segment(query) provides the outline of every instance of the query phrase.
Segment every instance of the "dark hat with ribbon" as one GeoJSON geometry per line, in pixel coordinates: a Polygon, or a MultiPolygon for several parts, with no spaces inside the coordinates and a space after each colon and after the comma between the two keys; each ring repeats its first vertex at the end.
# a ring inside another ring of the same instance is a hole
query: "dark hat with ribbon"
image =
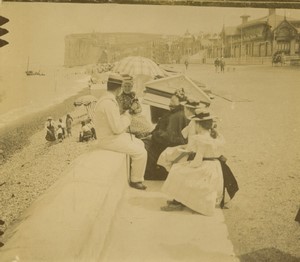
{"type": "Polygon", "coordinates": [[[196,112],[196,114],[192,116],[191,117],[190,119],[192,120],[199,121],[212,120],[216,118],[215,116],[211,115],[212,114],[208,111],[199,111],[201,112],[196,112]]]}
{"type": "Polygon", "coordinates": [[[187,99],[187,100],[181,103],[182,105],[186,107],[195,109],[199,108],[203,108],[208,105],[206,105],[206,104],[200,101],[197,101],[190,98],[187,99]]]}
{"type": "Polygon", "coordinates": [[[118,88],[122,86],[123,80],[122,76],[118,74],[110,74],[108,78],[107,85],[107,89],[109,90],[113,90],[118,88]]]}
{"type": "Polygon", "coordinates": [[[123,79],[121,75],[117,74],[110,74],[108,78],[108,83],[110,83],[122,85],[123,79]]]}

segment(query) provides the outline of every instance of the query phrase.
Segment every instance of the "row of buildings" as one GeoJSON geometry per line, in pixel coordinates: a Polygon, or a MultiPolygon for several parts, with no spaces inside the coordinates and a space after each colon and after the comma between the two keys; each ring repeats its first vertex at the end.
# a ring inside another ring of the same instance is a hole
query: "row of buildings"
{"type": "Polygon", "coordinates": [[[66,36],[65,41],[65,66],[74,66],[98,63],[111,63],[117,61],[126,56],[142,56],[150,58],[156,62],[161,64],[174,63],[182,63],[187,60],[191,63],[205,63],[206,59],[220,57],[230,58],[263,57],[270,57],[276,52],[285,53],[286,56],[300,56],[300,19],[289,18],[285,16],[277,15],[275,9],[269,9],[269,13],[264,17],[254,20],[250,20],[248,15],[242,15],[240,25],[228,27],[223,25],[219,34],[208,34],[200,33],[197,35],[192,35],[188,30],[181,36],[132,33],[97,33],[70,35],[66,36]]]}
{"type": "Polygon", "coordinates": [[[276,52],[284,53],[285,55],[290,56],[300,55],[300,19],[296,19],[284,16],[277,15],[275,9],[269,9],[269,13],[265,16],[261,18],[253,20],[249,20],[249,15],[242,15],[241,18],[242,19],[241,24],[233,27],[227,27],[223,26],[222,30],[218,38],[214,40],[214,44],[210,48],[209,54],[213,57],[219,56],[236,58],[241,57],[266,57],[271,56],[276,52]]]}

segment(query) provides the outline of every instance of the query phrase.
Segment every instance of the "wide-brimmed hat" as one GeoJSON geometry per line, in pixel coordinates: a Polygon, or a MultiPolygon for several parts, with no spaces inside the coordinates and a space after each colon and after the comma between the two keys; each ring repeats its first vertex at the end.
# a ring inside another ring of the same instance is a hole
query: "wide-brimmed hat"
{"type": "Polygon", "coordinates": [[[48,115],[47,120],[53,120],[53,119],[50,115],[49,117],[48,115]]]}
{"type": "Polygon", "coordinates": [[[202,101],[196,101],[191,99],[187,99],[186,101],[181,102],[181,105],[186,106],[184,107],[196,109],[199,108],[203,108],[207,106],[206,103],[200,102],[202,101]]]}
{"type": "Polygon", "coordinates": [[[190,120],[198,121],[213,120],[217,117],[213,115],[212,115],[210,111],[204,110],[200,111],[200,109],[196,114],[190,117],[190,120]]]}

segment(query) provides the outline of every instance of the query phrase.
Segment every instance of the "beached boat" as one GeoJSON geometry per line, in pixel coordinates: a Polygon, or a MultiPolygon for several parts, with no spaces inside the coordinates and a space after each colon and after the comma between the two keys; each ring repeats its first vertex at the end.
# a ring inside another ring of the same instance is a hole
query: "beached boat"
{"type": "Polygon", "coordinates": [[[43,74],[39,69],[39,71],[35,71],[29,70],[29,57],[28,59],[27,66],[27,70],[25,72],[27,76],[45,76],[44,72],[43,74]]]}

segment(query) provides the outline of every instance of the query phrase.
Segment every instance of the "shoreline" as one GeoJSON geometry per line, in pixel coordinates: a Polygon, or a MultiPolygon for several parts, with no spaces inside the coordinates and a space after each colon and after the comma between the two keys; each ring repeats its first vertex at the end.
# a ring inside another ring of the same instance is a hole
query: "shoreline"
{"type": "MultiPolygon", "coordinates": [[[[46,109],[30,114],[19,119],[9,124],[5,127],[0,129],[0,148],[3,152],[3,161],[7,161],[13,154],[22,149],[29,144],[31,136],[40,131],[44,129],[44,124],[47,118],[50,114],[55,120],[75,110],[73,103],[76,98],[90,93],[90,90],[88,88],[84,88],[76,94],[71,96],[63,101],[55,105],[50,106],[46,109]]],[[[1,158],[0,160],[0,166],[1,164],[1,158]]]]}

